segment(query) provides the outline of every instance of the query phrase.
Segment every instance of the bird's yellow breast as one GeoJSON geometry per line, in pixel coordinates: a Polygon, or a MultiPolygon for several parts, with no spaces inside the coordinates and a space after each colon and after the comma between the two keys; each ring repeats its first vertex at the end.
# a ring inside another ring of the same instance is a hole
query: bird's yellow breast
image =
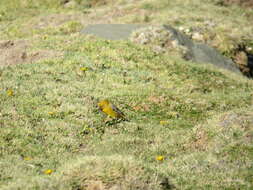
{"type": "Polygon", "coordinates": [[[110,107],[112,106],[107,106],[103,108],[102,111],[112,117],[118,117],[117,111],[116,113],[114,110],[110,107]]]}

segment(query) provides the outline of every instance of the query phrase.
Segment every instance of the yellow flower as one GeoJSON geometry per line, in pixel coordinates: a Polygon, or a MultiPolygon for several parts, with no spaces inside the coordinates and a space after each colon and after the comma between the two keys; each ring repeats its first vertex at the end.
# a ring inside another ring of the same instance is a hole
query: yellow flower
{"type": "Polygon", "coordinates": [[[43,38],[45,41],[48,37],[48,35],[44,35],[43,38]]]}
{"type": "Polygon", "coordinates": [[[9,96],[13,96],[14,94],[13,90],[12,89],[8,89],[7,92],[8,97],[9,96]]]}
{"type": "Polygon", "coordinates": [[[162,161],[166,158],[164,156],[160,155],[158,156],[156,156],[156,160],[158,161],[162,161]]]}
{"type": "Polygon", "coordinates": [[[161,125],[165,125],[169,123],[168,121],[162,120],[160,122],[161,125]]]}
{"type": "Polygon", "coordinates": [[[85,134],[88,134],[94,131],[94,129],[88,126],[84,126],[83,131],[81,131],[85,134]]]}
{"type": "Polygon", "coordinates": [[[26,161],[32,160],[32,158],[30,157],[24,157],[23,159],[26,161]]]}
{"type": "Polygon", "coordinates": [[[53,173],[53,170],[49,169],[48,169],[44,171],[44,175],[45,174],[49,175],[53,173]]]}
{"type": "Polygon", "coordinates": [[[103,100],[99,102],[98,105],[99,109],[103,112],[109,116],[113,118],[118,118],[116,119],[123,118],[124,120],[124,116],[123,112],[120,111],[117,107],[107,100],[103,100]]]}
{"type": "Polygon", "coordinates": [[[49,115],[54,115],[56,113],[54,112],[48,112],[49,115]]]}
{"type": "Polygon", "coordinates": [[[84,72],[88,70],[88,68],[86,67],[81,67],[80,70],[84,72]]]}

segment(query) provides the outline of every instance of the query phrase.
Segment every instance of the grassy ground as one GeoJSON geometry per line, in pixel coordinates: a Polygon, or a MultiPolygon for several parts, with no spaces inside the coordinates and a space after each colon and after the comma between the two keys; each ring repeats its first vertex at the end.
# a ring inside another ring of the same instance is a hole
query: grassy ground
{"type": "Polygon", "coordinates": [[[79,29],[90,23],[99,22],[156,22],[180,24],[184,27],[202,25],[206,19],[213,19],[219,25],[206,35],[210,34],[238,37],[238,45],[243,36],[249,37],[251,27],[247,16],[240,13],[252,15],[252,10],[243,10],[238,7],[219,7],[211,1],[183,1],[179,0],[169,3],[163,0],[158,1],[119,1],[114,4],[110,1],[82,1],[67,8],[59,1],[4,1],[0,6],[0,32],[2,40],[12,40],[13,46],[2,42],[2,50],[11,50],[7,57],[13,66],[5,66],[0,62],[0,189],[50,189],[83,190],[108,189],[112,190],[125,189],[252,189],[252,180],[253,94],[253,81],[241,76],[206,65],[199,65],[168,54],[155,54],[151,49],[125,41],[116,42],[103,40],[78,34],[79,29]],[[105,123],[106,117],[97,110],[97,100],[108,98],[125,113],[129,121],[117,123],[105,123]],[[25,57],[12,59],[12,52],[25,57]],[[226,30],[219,33],[219,29],[226,23],[226,30]],[[34,64],[19,64],[23,61],[34,64]],[[138,13],[143,13],[143,17],[137,17],[138,13]],[[157,156],[163,156],[158,161],[157,156]]]}

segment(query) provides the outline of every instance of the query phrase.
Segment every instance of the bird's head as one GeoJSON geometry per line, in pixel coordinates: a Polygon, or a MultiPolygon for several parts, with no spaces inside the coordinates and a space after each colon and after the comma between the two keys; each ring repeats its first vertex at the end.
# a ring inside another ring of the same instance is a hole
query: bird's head
{"type": "Polygon", "coordinates": [[[98,102],[98,106],[101,108],[102,108],[109,105],[109,101],[106,99],[104,100],[102,100],[98,102]]]}

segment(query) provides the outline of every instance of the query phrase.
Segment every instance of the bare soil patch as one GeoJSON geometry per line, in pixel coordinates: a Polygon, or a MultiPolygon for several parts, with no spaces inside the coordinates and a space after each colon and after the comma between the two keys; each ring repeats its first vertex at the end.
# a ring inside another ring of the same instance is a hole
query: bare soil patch
{"type": "Polygon", "coordinates": [[[253,8],[253,0],[223,0],[223,3],[226,5],[233,4],[237,4],[245,8],[253,8]]]}
{"type": "Polygon", "coordinates": [[[0,41],[0,66],[14,65],[18,64],[27,63],[33,63],[40,60],[50,58],[61,57],[63,54],[61,52],[57,52],[52,50],[42,50],[31,52],[27,49],[31,46],[27,40],[3,40],[5,41],[0,41]]]}

